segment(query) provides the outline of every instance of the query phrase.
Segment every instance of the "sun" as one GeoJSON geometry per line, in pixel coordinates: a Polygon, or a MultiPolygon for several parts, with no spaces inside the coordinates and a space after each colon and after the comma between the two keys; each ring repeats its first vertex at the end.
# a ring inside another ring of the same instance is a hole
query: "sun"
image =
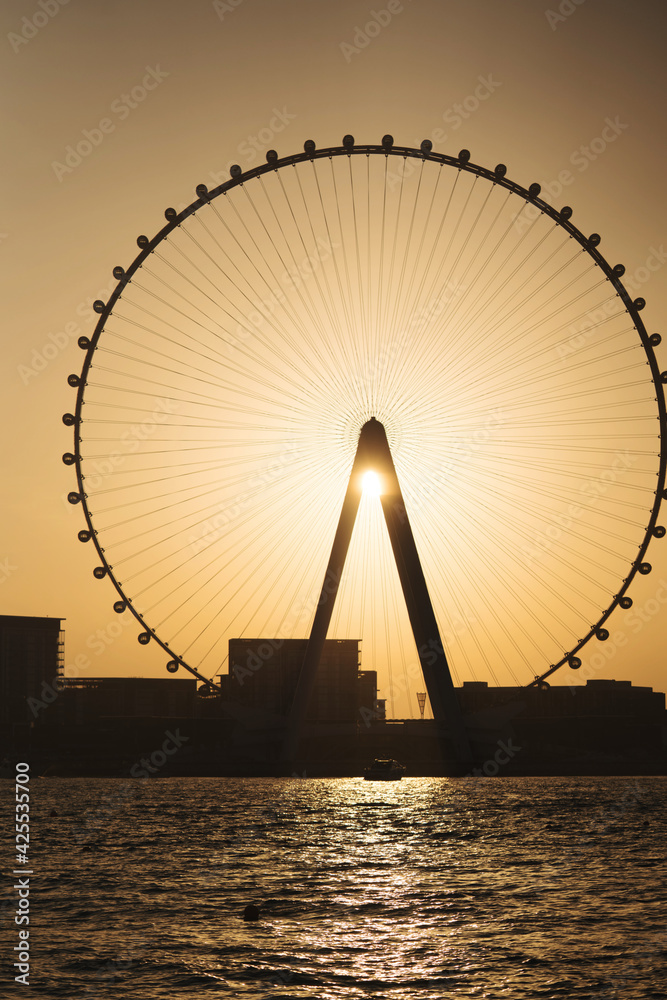
{"type": "Polygon", "coordinates": [[[364,473],[362,480],[362,489],[365,496],[372,497],[379,497],[382,492],[381,482],[377,473],[373,470],[369,470],[364,473]]]}

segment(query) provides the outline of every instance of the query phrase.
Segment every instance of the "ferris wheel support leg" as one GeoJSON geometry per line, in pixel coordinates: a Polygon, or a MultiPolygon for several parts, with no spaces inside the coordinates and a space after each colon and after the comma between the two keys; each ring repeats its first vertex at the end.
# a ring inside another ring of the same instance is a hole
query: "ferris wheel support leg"
{"type": "Polygon", "coordinates": [[[435,722],[446,726],[454,747],[456,760],[463,765],[472,766],[473,758],[469,739],[459,704],[412,532],[396,475],[394,474],[396,491],[381,497],[386,522],[422,670],[435,722]]]}
{"type": "Polygon", "coordinates": [[[458,701],[410,523],[384,428],[379,424],[373,430],[375,441],[375,466],[383,481],[383,489],[380,498],[421,667],[435,721],[445,726],[452,741],[457,761],[461,764],[472,766],[473,758],[469,739],[458,701]]]}
{"type": "Polygon", "coordinates": [[[282,764],[291,763],[295,756],[306,712],[328,631],[361,496],[363,474],[371,468],[380,476],[382,487],[381,502],[428,694],[436,723],[446,725],[454,746],[457,762],[467,765],[472,763],[471,747],[452,680],[437,624],[383,425],[372,417],[362,429],[330,557],[288,720],[282,756],[282,764]]]}
{"type": "Polygon", "coordinates": [[[287,728],[282,753],[282,763],[291,765],[296,753],[308,704],[314,685],[333,611],[343,569],[361,497],[360,479],[363,473],[358,449],[343,505],[330,556],[297,684],[287,724],[287,728]]]}

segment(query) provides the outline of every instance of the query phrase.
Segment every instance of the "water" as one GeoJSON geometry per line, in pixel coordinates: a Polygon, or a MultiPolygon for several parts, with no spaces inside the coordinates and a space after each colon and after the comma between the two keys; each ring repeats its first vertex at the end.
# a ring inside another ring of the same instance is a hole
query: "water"
{"type": "Polygon", "coordinates": [[[43,778],[31,780],[32,818],[30,924],[31,961],[30,988],[12,982],[12,948],[16,944],[13,837],[13,784],[2,781],[3,859],[2,979],[8,997],[182,1000],[219,997],[344,1000],[363,998],[512,998],[667,998],[667,890],[665,882],[667,778],[406,779],[396,783],[373,783],[355,779],[156,778],[149,780],[43,778]],[[259,922],[245,923],[240,916],[249,901],[264,904],[259,922]]]}

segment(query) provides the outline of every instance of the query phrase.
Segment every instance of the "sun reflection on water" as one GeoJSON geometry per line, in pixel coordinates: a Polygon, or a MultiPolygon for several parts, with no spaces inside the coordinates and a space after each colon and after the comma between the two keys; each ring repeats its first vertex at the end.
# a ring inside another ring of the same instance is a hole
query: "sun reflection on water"
{"type": "Polygon", "coordinates": [[[625,1000],[644,1000],[646,982],[662,982],[667,972],[664,947],[665,882],[657,876],[663,858],[667,787],[664,779],[469,779],[405,778],[397,782],[367,782],[360,779],[176,779],[143,782],[115,819],[92,829],[84,846],[72,841],[73,826],[110,792],[104,779],[52,779],[39,792],[46,814],[57,803],[59,817],[34,855],[41,874],[39,918],[50,930],[41,947],[46,993],[53,968],[54,996],[76,995],[81,977],[113,972],[119,994],[130,1000],[192,1000],[213,986],[231,996],[355,1000],[372,995],[401,1000],[468,1000],[473,997],[525,999],[604,995],[601,984],[617,984],[625,1000]],[[245,923],[242,912],[251,901],[260,907],[260,920],[245,923]],[[633,956],[642,952],[644,965],[634,969],[633,956]],[[629,782],[640,789],[628,799],[629,782]]]}

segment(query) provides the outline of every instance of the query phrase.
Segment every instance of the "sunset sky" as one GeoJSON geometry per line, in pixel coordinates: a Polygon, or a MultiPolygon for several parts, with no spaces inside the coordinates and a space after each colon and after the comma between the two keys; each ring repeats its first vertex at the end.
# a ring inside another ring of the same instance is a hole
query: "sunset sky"
{"type": "MultiPolygon", "coordinates": [[[[165,207],[181,209],[194,200],[197,183],[213,188],[229,178],[229,166],[237,162],[245,170],[262,162],[271,147],[282,156],[301,151],[306,138],[321,146],[338,145],[348,132],[360,143],[377,143],[389,132],[398,145],[417,146],[427,137],[436,151],[456,155],[464,146],[484,166],[507,163],[509,177],[523,185],[538,181],[549,204],[573,206],[573,220],[584,233],[600,232],[606,259],[626,266],[626,287],[648,303],[642,314],[648,333],[665,333],[667,241],[664,189],[665,9],[656,1],[588,0],[579,3],[407,0],[369,4],[320,0],[218,0],[211,2],[10,1],[3,5],[4,202],[0,228],[4,314],[3,534],[0,549],[1,613],[61,617],[66,631],[65,660],[71,674],[164,676],[165,653],[137,645],[138,623],[111,610],[117,596],[109,581],[94,581],[95,552],[77,540],[84,516],[65,499],[77,482],[60,457],[72,448],[72,433],[60,418],[76,404],[66,376],[80,372],[84,356],[76,341],[94,330],[93,299],[107,300],[116,283],[111,270],[134,260],[139,234],[152,235],[163,226],[165,207]]],[[[580,653],[589,677],[612,677],[665,690],[664,643],[667,596],[667,540],[654,539],[646,555],[654,570],[631,586],[634,608],[612,613],[607,644],[590,644],[580,653]]],[[[329,520],[312,524],[299,544],[326,556],[358,424],[339,415],[347,449],[330,459],[335,491],[321,495],[329,520]]],[[[417,499],[420,464],[430,445],[407,457],[412,425],[396,417],[397,470],[416,477],[405,493],[417,499]]],[[[359,516],[369,519],[355,558],[384,568],[388,554],[368,497],[359,516]]],[[[418,678],[401,685],[405,666],[395,667],[393,715],[414,714],[418,678]]],[[[327,460],[299,475],[303,498],[327,480],[327,460]]],[[[488,541],[471,536],[470,572],[482,573],[488,541]]],[[[591,571],[582,548],[569,582],[574,593],[591,571]]],[[[355,630],[353,589],[341,605],[339,628],[355,630]]],[[[415,511],[417,540],[430,534],[423,508],[415,511]]],[[[584,683],[584,673],[561,670],[555,683],[584,683]]],[[[379,662],[381,696],[391,698],[385,664],[379,662]]],[[[383,407],[392,444],[391,398],[383,407]]],[[[656,351],[662,371],[667,367],[665,344],[656,351]]],[[[343,406],[345,393],[331,389],[331,400],[343,406]]],[[[243,627],[261,628],[259,614],[243,627]]],[[[229,484],[225,503],[235,500],[229,484]]]]}

